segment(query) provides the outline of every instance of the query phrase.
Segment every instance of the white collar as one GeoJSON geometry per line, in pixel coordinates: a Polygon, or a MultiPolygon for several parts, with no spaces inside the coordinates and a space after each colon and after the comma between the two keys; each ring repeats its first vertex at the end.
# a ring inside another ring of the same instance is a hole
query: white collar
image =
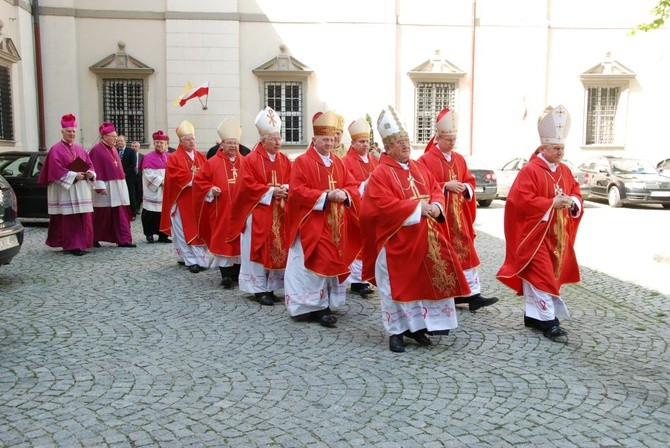
{"type": "Polygon", "coordinates": [[[330,154],[326,155],[323,155],[317,151],[317,153],[322,159],[326,167],[330,167],[332,163],[332,158],[331,160],[330,154]]]}
{"type": "Polygon", "coordinates": [[[559,164],[558,163],[554,163],[547,161],[545,157],[540,153],[538,155],[539,159],[540,158],[546,163],[553,173],[554,172],[557,170],[559,164]]]}

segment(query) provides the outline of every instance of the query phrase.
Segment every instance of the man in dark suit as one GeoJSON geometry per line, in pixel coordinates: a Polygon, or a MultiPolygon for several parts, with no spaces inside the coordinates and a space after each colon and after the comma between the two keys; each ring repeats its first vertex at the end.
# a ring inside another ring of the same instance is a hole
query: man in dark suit
{"type": "Polygon", "coordinates": [[[134,220],[138,211],[141,195],[138,198],[135,186],[136,182],[141,182],[141,178],[136,171],[136,167],[138,166],[137,153],[131,148],[126,146],[126,139],[124,135],[119,135],[116,140],[116,144],[121,160],[129,195],[131,212],[134,220]]]}
{"type": "MultiPolygon", "coordinates": [[[[136,141],[131,143],[131,147],[135,155],[135,160],[134,171],[135,181],[133,186],[134,190],[133,189],[136,200],[136,208],[134,208],[134,214],[141,214],[141,209],[143,194],[142,177],[141,168],[140,170],[143,155],[140,151],[140,143],[136,141]]],[[[132,194],[130,184],[129,186],[129,194],[132,194]]]]}

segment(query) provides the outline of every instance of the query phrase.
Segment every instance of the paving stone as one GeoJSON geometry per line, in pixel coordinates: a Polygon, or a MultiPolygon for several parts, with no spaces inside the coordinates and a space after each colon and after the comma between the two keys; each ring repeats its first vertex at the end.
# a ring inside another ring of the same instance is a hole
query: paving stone
{"type": "Polygon", "coordinates": [[[538,332],[523,328],[521,301],[493,278],[502,258],[502,241],[480,231],[477,238],[484,291],[502,298],[498,304],[472,315],[459,306],[459,328],[446,337],[433,337],[434,346],[420,347],[409,340],[405,354],[389,353],[376,294],[366,300],[353,295],[337,313],[340,319],[335,330],[291,320],[283,306],[261,307],[246,294],[218,287],[219,273],[213,269],[194,275],[176,265],[171,245],[144,244],[139,220],[132,223],[137,249],[122,251],[108,244],[80,258],[45,247],[46,228],[27,227],[23,250],[11,264],[0,267],[0,343],[3,361],[0,370],[0,446],[168,446],[295,447],[368,446],[396,448],[411,446],[535,447],[661,447],[670,437],[668,352],[670,333],[670,301],[665,296],[582,267],[583,282],[565,288],[564,295],[573,316],[564,323],[571,336],[568,344],[551,343],[538,332]]]}

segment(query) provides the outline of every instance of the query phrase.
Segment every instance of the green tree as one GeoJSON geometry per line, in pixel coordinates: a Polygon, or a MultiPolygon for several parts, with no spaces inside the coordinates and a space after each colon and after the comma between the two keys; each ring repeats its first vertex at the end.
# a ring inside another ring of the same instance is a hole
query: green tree
{"type": "Polygon", "coordinates": [[[648,31],[660,28],[665,24],[665,20],[670,17],[670,0],[659,0],[658,5],[654,7],[651,11],[654,17],[652,21],[645,23],[640,24],[636,26],[633,30],[631,30],[630,34],[634,34],[638,31],[648,31]]]}

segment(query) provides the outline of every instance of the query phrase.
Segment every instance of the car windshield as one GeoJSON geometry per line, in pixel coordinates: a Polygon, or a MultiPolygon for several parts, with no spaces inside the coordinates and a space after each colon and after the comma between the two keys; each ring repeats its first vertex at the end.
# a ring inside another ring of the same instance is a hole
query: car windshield
{"type": "Polygon", "coordinates": [[[17,160],[18,156],[6,154],[1,154],[0,152],[0,169],[3,169],[9,165],[13,162],[17,160]]]}
{"type": "Polygon", "coordinates": [[[577,169],[573,163],[566,159],[562,159],[561,161],[571,170],[574,171],[577,169]]]}
{"type": "Polygon", "coordinates": [[[612,161],[613,174],[657,174],[658,172],[656,168],[650,163],[644,160],[632,159],[617,159],[612,161]]]}

